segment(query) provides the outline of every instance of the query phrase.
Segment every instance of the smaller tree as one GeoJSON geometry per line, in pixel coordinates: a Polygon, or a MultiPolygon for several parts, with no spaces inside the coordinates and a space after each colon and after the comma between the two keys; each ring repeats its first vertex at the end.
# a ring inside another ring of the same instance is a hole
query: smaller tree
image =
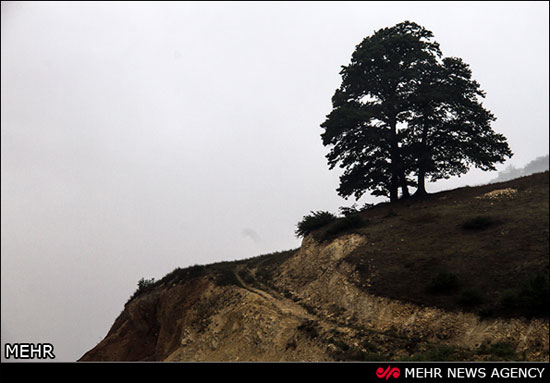
{"type": "Polygon", "coordinates": [[[412,103],[413,107],[408,130],[404,140],[405,161],[417,178],[417,194],[425,194],[425,176],[432,181],[466,173],[472,165],[485,170],[495,170],[494,163],[502,162],[512,154],[504,136],[495,132],[491,127],[491,123],[496,119],[489,111],[485,109],[480,101],[485,95],[478,83],[471,78],[472,73],[468,65],[458,58],[444,58],[441,63],[435,61],[427,63],[423,66],[412,103]]]}

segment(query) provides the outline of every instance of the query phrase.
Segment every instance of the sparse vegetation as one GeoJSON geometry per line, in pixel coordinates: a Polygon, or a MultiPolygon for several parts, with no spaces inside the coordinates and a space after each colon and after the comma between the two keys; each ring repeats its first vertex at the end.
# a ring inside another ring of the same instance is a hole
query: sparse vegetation
{"type": "Polygon", "coordinates": [[[353,206],[345,207],[346,206],[339,207],[339,211],[342,216],[347,216],[359,213],[361,211],[357,208],[356,204],[351,205],[353,206]]]}
{"type": "Polygon", "coordinates": [[[138,292],[146,289],[150,286],[154,284],[155,280],[154,278],[150,279],[141,278],[138,282],[138,292]]]}
{"type": "Polygon", "coordinates": [[[235,267],[239,262],[220,262],[210,265],[210,266],[214,272],[215,278],[215,283],[219,286],[225,286],[232,285],[241,286],[239,281],[235,274],[235,267]]]}
{"type": "Polygon", "coordinates": [[[149,290],[153,287],[155,283],[155,279],[154,278],[150,279],[141,278],[138,282],[136,291],[133,294],[129,299],[127,303],[134,299],[145,292],[149,290]]]}
{"type": "Polygon", "coordinates": [[[334,221],[337,217],[333,214],[329,212],[325,211],[316,211],[318,212],[313,212],[309,215],[304,216],[302,220],[297,224],[297,228],[295,234],[299,237],[303,237],[325,226],[334,221]]]}
{"type": "Polygon", "coordinates": [[[177,268],[156,282],[154,278],[149,280],[142,278],[138,283],[138,288],[126,303],[126,305],[143,293],[165,284],[180,284],[194,279],[211,274],[216,284],[220,286],[235,285],[240,285],[234,273],[235,266],[243,261],[231,261],[229,262],[221,262],[208,265],[195,265],[185,268],[177,268]]]}
{"type": "Polygon", "coordinates": [[[342,216],[348,216],[362,212],[367,210],[375,206],[374,204],[370,203],[365,203],[362,207],[358,208],[356,203],[355,203],[348,207],[343,206],[339,208],[339,211],[342,216]]]}
{"type": "Polygon", "coordinates": [[[316,240],[322,241],[330,239],[349,231],[361,228],[368,222],[362,218],[359,210],[353,206],[346,208],[340,208],[343,215],[342,217],[338,217],[331,213],[326,211],[313,212],[309,215],[306,216],[298,223],[296,233],[299,238],[309,234],[313,234],[316,240]]]}
{"type": "Polygon", "coordinates": [[[437,294],[445,294],[457,289],[459,286],[459,281],[458,277],[455,273],[449,272],[441,272],[434,276],[426,288],[430,293],[437,294]]]}
{"type": "Polygon", "coordinates": [[[202,276],[206,274],[206,267],[202,265],[195,265],[185,268],[177,268],[155,283],[155,285],[158,285],[166,283],[179,283],[196,278],[202,276]]]}
{"type": "Polygon", "coordinates": [[[364,225],[364,221],[359,214],[354,214],[352,215],[348,215],[342,218],[340,218],[327,225],[326,229],[322,235],[322,240],[330,239],[343,233],[348,231],[362,227],[364,225]]]}
{"type": "Polygon", "coordinates": [[[342,361],[381,361],[388,360],[388,357],[377,352],[376,347],[370,344],[366,347],[364,349],[355,345],[351,345],[342,340],[331,337],[328,341],[332,348],[330,354],[335,360],[342,361]]]}
{"type": "Polygon", "coordinates": [[[273,274],[277,269],[280,265],[296,253],[299,250],[297,249],[283,251],[270,253],[253,258],[247,261],[247,267],[253,268],[252,267],[256,268],[256,278],[263,283],[269,284],[270,280],[273,278],[273,274]]]}
{"type": "Polygon", "coordinates": [[[138,288],[125,304],[125,307],[138,296],[155,288],[161,285],[169,283],[180,283],[206,274],[206,270],[205,266],[195,265],[184,269],[180,268],[177,268],[161,279],[156,281],[154,278],[148,279],[141,278],[138,282],[138,288]]]}

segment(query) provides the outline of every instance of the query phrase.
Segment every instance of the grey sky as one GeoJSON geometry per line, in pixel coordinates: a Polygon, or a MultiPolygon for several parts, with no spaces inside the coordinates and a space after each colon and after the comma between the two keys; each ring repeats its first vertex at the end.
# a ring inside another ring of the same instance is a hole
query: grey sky
{"type": "MultiPolygon", "coordinates": [[[[1,14],[1,310],[2,351],[4,342],[52,342],[59,362],[75,360],[96,344],[106,333],[141,277],[158,279],[178,267],[244,258],[300,246],[294,235],[295,224],[311,210],[331,210],[353,203],[337,197],[338,173],[327,169],[319,126],[331,109],[331,95],[340,84],[339,67],[348,63],[356,44],[378,29],[409,19],[432,31],[445,56],[459,56],[472,68],[473,76],[488,94],[484,105],[498,117],[493,128],[506,136],[515,155],[509,162],[519,167],[548,152],[549,30],[548,2],[433,3],[366,2],[242,3],[2,3],[1,14]]],[[[430,191],[488,182],[497,174],[472,171],[468,175],[427,186],[430,191]]],[[[374,201],[368,195],[359,202],[374,201]]]]}

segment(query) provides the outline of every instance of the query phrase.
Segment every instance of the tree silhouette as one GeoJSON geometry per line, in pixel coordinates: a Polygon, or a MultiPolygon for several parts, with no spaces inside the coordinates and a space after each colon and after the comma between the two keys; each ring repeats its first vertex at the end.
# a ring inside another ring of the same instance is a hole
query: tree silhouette
{"type": "Polygon", "coordinates": [[[353,195],[358,199],[369,189],[373,195],[389,196],[391,201],[397,200],[399,187],[404,198],[409,196],[408,186],[418,185],[417,194],[425,193],[424,180],[426,175],[435,180],[465,173],[471,165],[486,169],[494,169],[493,164],[504,160],[511,152],[504,137],[491,130],[490,123],[495,118],[477,99],[484,96],[477,82],[472,80],[470,68],[458,58],[441,58],[439,43],[432,41],[433,33],[415,23],[406,21],[389,28],[384,28],[365,38],[353,52],[350,64],[341,69],[342,82],[332,98],[333,109],[321,126],[323,145],[331,147],[327,157],[330,170],[337,165],[345,170],[340,178],[339,194],[346,198],[353,195]]]}
{"type": "Polygon", "coordinates": [[[411,102],[411,117],[408,122],[404,145],[408,160],[414,162],[409,170],[417,176],[417,195],[426,194],[424,177],[429,176],[432,181],[466,173],[471,165],[486,170],[495,170],[494,164],[512,155],[504,136],[493,131],[490,125],[496,118],[485,109],[479,100],[485,96],[478,83],[471,78],[471,69],[460,58],[445,58],[440,62],[432,62],[424,67],[411,102]]]}

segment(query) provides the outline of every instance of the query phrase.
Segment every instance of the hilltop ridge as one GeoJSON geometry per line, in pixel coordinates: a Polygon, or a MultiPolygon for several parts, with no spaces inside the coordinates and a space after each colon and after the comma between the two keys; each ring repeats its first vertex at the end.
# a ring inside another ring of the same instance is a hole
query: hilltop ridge
{"type": "Polygon", "coordinates": [[[307,361],[354,360],[548,360],[549,173],[545,172],[505,182],[440,192],[423,198],[380,204],[357,214],[359,224],[345,226],[342,218],[306,236],[300,248],[242,260],[174,270],[159,281],[144,284],[129,300],[104,339],[82,357],[81,361],[104,360],[307,361]]]}

